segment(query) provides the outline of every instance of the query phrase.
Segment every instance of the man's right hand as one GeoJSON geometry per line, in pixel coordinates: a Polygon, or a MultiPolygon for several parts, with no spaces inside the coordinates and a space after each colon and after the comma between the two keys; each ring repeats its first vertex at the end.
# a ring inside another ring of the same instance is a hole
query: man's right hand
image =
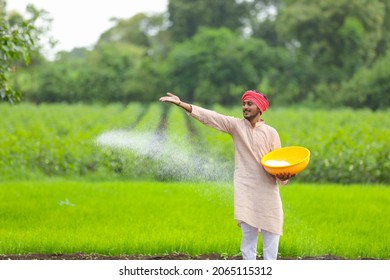
{"type": "Polygon", "coordinates": [[[182,104],[181,103],[181,101],[179,97],[169,92],[168,91],[166,96],[160,98],[159,100],[162,102],[168,102],[178,105],[182,104]]]}
{"type": "Polygon", "coordinates": [[[160,98],[160,101],[163,102],[167,102],[172,103],[186,110],[187,112],[191,113],[192,111],[192,106],[189,104],[185,102],[182,102],[179,97],[169,92],[167,92],[167,95],[163,97],[160,98]]]}

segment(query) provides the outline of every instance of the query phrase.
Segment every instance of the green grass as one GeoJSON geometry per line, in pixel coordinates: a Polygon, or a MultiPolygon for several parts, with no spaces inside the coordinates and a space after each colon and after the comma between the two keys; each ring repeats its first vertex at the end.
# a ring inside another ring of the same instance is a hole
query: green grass
{"type": "Polygon", "coordinates": [[[314,256],[326,254],[331,254],[353,259],[360,258],[367,258],[390,259],[390,189],[382,186],[371,186],[354,185],[346,186],[325,184],[323,185],[296,185],[282,189],[282,198],[284,203],[285,221],[284,235],[281,241],[282,254],[289,256],[293,255],[306,256],[314,256]]]}
{"type": "MultiPolygon", "coordinates": [[[[181,252],[193,255],[208,253],[217,253],[227,255],[238,255],[241,234],[233,219],[233,207],[232,186],[228,183],[167,183],[145,182],[99,182],[67,181],[58,179],[49,181],[5,182],[0,183],[0,254],[53,253],[71,253],[78,252],[110,255],[131,254],[155,254],[181,252]]],[[[279,252],[281,256],[298,257],[331,254],[351,259],[366,258],[390,259],[390,226],[389,222],[390,204],[390,188],[378,186],[366,186],[314,185],[293,183],[289,186],[281,188],[285,214],[284,234],[281,239],[279,252]]],[[[259,241],[259,253],[262,245],[259,241]]]]}
{"type": "Polygon", "coordinates": [[[216,189],[225,188],[220,186],[203,185],[201,191],[197,185],[170,183],[123,183],[119,182],[101,183],[52,181],[54,182],[39,182],[7,183],[1,184],[1,201],[0,254],[37,252],[42,253],[67,253],[74,252],[97,253],[110,255],[125,254],[153,254],[171,252],[187,252],[193,254],[201,254],[204,250],[219,252],[235,252],[240,232],[232,230],[232,226],[230,202],[222,196],[224,192],[215,192],[216,189]],[[221,241],[219,231],[226,232],[221,241]],[[210,192],[211,197],[202,196],[206,192],[210,192]],[[208,219],[210,211],[213,215],[213,219],[208,219]]]}

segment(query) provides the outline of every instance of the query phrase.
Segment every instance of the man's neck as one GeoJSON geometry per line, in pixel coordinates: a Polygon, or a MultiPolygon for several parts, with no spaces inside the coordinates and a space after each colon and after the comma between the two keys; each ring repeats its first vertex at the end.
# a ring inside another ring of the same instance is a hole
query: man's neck
{"type": "Polygon", "coordinates": [[[257,122],[261,121],[261,115],[258,115],[250,119],[246,119],[252,124],[250,125],[254,128],[255,127],[257,122]]]}

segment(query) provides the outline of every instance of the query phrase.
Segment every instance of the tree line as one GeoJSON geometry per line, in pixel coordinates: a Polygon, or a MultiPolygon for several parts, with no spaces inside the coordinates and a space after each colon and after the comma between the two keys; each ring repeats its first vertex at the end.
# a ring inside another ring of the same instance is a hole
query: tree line
{"type": "MultiPolygon", "coordinates": [[[[155,101],[167,91],[175,92],[186,100],[205,104],[220,103],[224,105],[237,104],[243,91],[253,88],[263,91],[273,104],[283,105],[298,104],[329,107],[344,106],[355,108],[367,107],[374,110],[388,108],[390,104],[390,0],[325,0],[321,1],[299,0],[249,0],[245,1],[229,0],[169,0],[167,12],[159,14],[139,14],[127,19],[113,19],[113,27],[103,32],[92,49],[77,48],[69,52],[58,52],[54,60],[48,60],[42,55],[43,48],[36,44],[29,47],[30,62],[28,66],[19,57],[7,62],[14,71],[1,70],[1,74],[14,89],[23,93],[23,100],[34,102],[79,102],[92,103],[121,102],[125,103],[134,101],[147,102],[155,101]]],[[[21,29],[18,23],[27,21],[18,13],[3,14],[3,20],[16,30],[21,29]]],[[[38,29],[37,36],[47,36],[47,29],[38,29]]],[[[35,9],[35,14],[44,15],[44,11],[35,9]]]]}

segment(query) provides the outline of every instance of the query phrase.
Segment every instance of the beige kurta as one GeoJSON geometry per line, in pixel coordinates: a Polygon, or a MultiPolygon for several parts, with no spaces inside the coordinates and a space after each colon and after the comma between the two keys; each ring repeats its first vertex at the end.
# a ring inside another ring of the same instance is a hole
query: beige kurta
{"type": "Polygon", "coordinates": [[[279,135],[275,129],[265,124],[263,120],[259,121],[254,128],[253,128],[248,120],[227,116],[192,105],[192,112],[188,114],[206,125],[230,134],[233,138],[235,155],[234,188],[234,217],[237,223],[244,222],[256,228],[260,231],[263,229],[273,233],[282,235],[283,227],[283,210],[277,180],[266,172],[260,163],[261,158],[267,153],[281,146],[279,135]]]}

